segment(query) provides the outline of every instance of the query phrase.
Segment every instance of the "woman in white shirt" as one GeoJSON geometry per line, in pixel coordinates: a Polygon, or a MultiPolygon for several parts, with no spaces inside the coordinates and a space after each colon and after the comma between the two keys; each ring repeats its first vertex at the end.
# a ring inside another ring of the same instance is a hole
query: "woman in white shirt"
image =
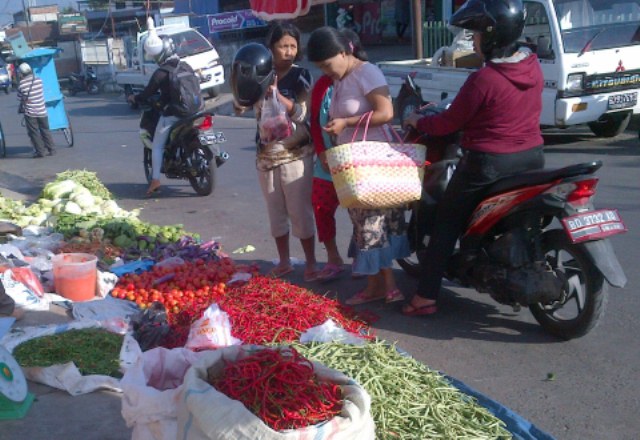
{"type": "MultiPolygon", "coordinates": [[[[387,83],[379,68],[368,62],[357,35],[349,29],[338,30],[330,27],[322,27],[312,32],[307,45],[307,57],[328,76],[335,80],[330,111],[330,120],[323,130],[336,138],[336,146],[350,142],[354,131],[363,114],[372,112],[367,140],[389,140],[386,125],[393,119],[393,108],[387,83]]],[[[392,270],[393,260],[409,256],[409,244],[406,237],[406,227],[403,209],[368,209],[350,208],[349,213],[354,229],[352,245],[349,256],[355,259],[353,271],[368,275],[367,287],[346,301],[350,306],[383,299],[388,303],[405,300],[397,287],[392,270]]]]}

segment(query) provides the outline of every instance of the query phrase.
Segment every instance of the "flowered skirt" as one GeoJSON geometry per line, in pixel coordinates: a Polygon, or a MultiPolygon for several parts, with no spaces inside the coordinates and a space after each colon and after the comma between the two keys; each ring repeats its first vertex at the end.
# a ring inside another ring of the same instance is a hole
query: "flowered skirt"
{"type": "Polygon", "coordinates": [[[371,275],[377,274],[381,269],[392,267],[394,260],[407,257],[411,253],[406,231],[405,209],[400,208],[382,209],[364,209],[352,208],[348,210],[353,226],[353,232],[352,241],[349,252],[349,257],[354,258],[353,272],[371,275]]]}

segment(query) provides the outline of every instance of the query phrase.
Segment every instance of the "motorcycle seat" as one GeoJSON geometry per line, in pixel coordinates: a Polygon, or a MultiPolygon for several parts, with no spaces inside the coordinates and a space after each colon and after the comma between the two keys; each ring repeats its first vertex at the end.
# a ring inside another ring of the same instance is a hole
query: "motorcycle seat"
{"type": "Polygon", "coordinates": [[[593,161],[589,162],[576,164],[561,168],[533,170],[502,179],[490,186],[487,193],[490,196],[514,189],[524,186],[528,186],[546,183],[559,179],[591,174],[598,170],[602,165],[602,161],[593,161]]]}

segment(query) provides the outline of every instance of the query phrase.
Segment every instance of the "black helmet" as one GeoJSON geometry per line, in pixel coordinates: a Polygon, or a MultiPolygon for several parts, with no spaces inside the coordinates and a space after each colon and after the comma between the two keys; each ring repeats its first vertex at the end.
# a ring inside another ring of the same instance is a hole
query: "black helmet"
{"type": "Polygon", "coordinates": [[[256,43],[250,43],[241,47],[236,53],[234,57],[231,69],[231,89],[236,103],[242,106],[247,107],[251,106],[258,102],[264,95],[268,87],[273,82],[274,72],[272,66],[272,56],[270,50],[263,45],[256,43]]]}
{"type": "Polygon", "coordinates": [[[450,25],[482,33],[481,51],[487,59],[512,55],[515,50],[515,43],[522,33],[525,21],[525,10],[521,0],[468,0],[451,16],[450,25]]]}

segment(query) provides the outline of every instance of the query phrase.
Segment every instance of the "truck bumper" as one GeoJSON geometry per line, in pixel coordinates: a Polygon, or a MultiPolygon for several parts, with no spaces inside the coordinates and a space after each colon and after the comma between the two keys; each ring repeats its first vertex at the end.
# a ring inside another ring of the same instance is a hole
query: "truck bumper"
{"type": "Polygon", "coordinates": [[[636,89],[623,91],[568,98],[564,98],[556,100],[555,118],[557,126],[567,126],[581,124],[596,121],[604,114],[625,111],[631,111],[635,114],[640,113],[640,91],[636,89]],[[632,94],[630,93],[636,93],[636,101],[635,105],[629,107],[614,109],[609,108],[609,96],[632,94]]]}
{"type": "Polygon", "coordinates": [[[224,83],[224,69],[222,65],[217,65],[212,68],[199,70],[197,73],[200,78],[200,87],[202,91],[220,85],[224,83]]]}

